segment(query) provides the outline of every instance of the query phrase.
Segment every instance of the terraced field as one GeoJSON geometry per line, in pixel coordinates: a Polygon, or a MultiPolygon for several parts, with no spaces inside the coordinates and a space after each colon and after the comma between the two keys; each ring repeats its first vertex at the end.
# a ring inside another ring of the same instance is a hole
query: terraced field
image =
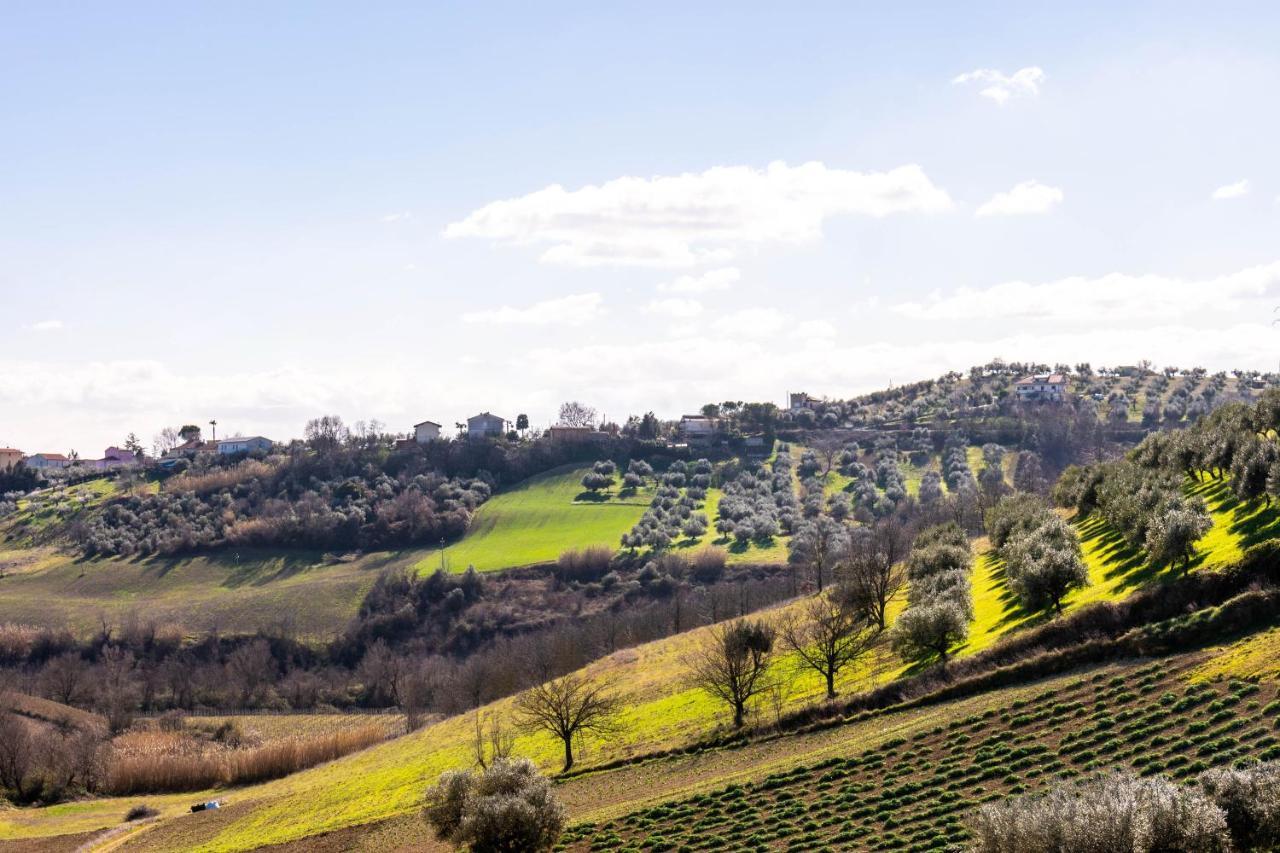
{"type": "Polygon", "coordinates": [[[1167,662],[1111,669],[1045,686],[1032,696],[889,739],[875,747],[769,774],[761,779],[646,808],[600,824],[583,823],[573,827],[566,842],[569,850],[597,851],[802,850],[848,849],[930,851],[970,840],[964,817],[982,802],[1045,787],[1050,782],[1114,768],[1185,778],[1213,766],[1280,758],[1280,701],[1275,684],[1230,680],[1190,683],[1190,662],[1170,667],[1167,662]]]}

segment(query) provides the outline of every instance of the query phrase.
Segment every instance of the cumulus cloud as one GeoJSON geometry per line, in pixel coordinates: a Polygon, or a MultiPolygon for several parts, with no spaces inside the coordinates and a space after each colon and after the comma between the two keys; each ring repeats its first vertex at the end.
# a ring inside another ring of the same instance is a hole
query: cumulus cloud
{"type": "Polygon", "coordinates": [[[602,314],[603,297],[597,291],[541,301],[522,308],[505,306],[495,309],[465,313],[462,318],[464,322],[473,324],[542,326],[555,325],[580,326],[595,320],[602,314]]]}
{"type": "Polygon", "coordinates": [[[503,245],[546,246],[541,261],[576,266],[624,265],[662,267],[683,267],[727,261],[745,246],[771,243],[796,244],[820,239],[826,218],[841,215],[880,217],[903,213],[930,213],[950,209],[952,199],[916,165],[905,165],[886,172],[858,172],[828,167],[817,161],[793,167],[776,161],[764,169],[741,166],[717,167],[698,173],[650,177],[624,177],[570,191],[557,184],[521,197],[491,202],[444,229],[446,238],[482,237],[503,245]]]}
{"type": "Polygon", "coordinates": [[[33,323],[29,327],[31,330],[39,332],[48,332],[59,331],[64,328],[64,324],[62,320],[56,319],[49,319],[33,323]]]}
{"type": "Polygon", "coordinates": [[[1250,191],[1250,182],[1246,179],[1229,184],[1221,186],[1214,190],[1211,196],[1213,200],[1224,200],[1238,198],[1247,195],[1250,191]]]}
{"type": "Polygon", "coordinates": [[[978,217],[1029,215],[1046,213],[1053,207],[1062,202],[1064,195],[1060,188],[1046,185],[1034,180],[1028,180],[1018,184],[1008,191],[997,193],[974,212],[978,217]]]}
{"type": "Polygon", "coordinates": [[[739,269],[732,267],[715,269],[699,274],[683,275],[671,281],[659,283],[658,289],[663,292],[682,293],[702,293],[730,289],[735,282],[739,280],[741,274],[739,269]]]}
{"type": "Polygon", "coordinates": [[[693,299],[673,297],[659,300],[654,300],[649,303],[646,310],[651,313],[662,314],[673,318],[684,319],[692,318],[702,314],[704,307],[701,302],[693,299]]]}
{"type": "Polygon", "coordinates": [[[1191,320],[1210,314],[1236,310],[1252,302],[1280,299],[1280,261],[1211,278],[1187,279],[1167,276],[1112,273],[1098,277],[1072,277],[1036,284],[1020,281],[1005,282],[983,289],[961,288],[948,295],[937,295],[926,301],[910,301],[891,306],[894,312],[916,319],[959,321],[996,319],[1045,320],[1109,326],[1126,323],[1149,326],[1153,322],[1182,319],[1191,320]]]}
{"type": "Polygon", "coordinates": [[[1035,65],[1018,70],[1009,76],[996,69],[980,68],[957,75],[951,82],[958,85],[973,83],[982,86],[979,93],[1002,106],[1012,99],[1026,97],[1034,98],[1039,95],[1041,84],[1045,77],[1044,71],[1035,65]]]}

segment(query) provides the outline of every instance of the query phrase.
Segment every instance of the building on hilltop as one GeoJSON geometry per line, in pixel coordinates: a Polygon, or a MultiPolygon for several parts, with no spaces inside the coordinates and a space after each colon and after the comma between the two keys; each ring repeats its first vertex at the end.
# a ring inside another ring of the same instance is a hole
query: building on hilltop
{"type": "Polygon", "coordinates": [[[719,433],[719,419],[700,415],[684,415],[679,422],[679,432],[682,439],[689,444],[709,443],[719,433]]]}
{"type": "Polygon", "coordinates": [[[788,392],[788,407],[790,411],[795,411],[811,409],[822,401],[818,399],[810,396],[804,392],[788,392]]]}
{"type": "Polygon", "coordinates": [[[1060,402],[1066,399],[1068,380],[1064,374],[1056,373],[1050,374],[1034,375],[1017,380],[1015,384],[1015,390],[1017,397],[1020,401],[1045,401],[1060,402]]]}
{"type": "Polygon", "coordinates": [[[62,469],[69,467],[73,462],[66,455],[57,453],[39,453],[27,458],[26,463],[29,468],[39,470],[62,469]]]}
{"type": "Polygon", "coordinates": [[[486,411],[467,419],[467,429],[469,438],[477,440],[492,437],[501,437],[506,431],[507,421],[503,418],[486,411]]]}
{"type": "Polygon", "coordinates": [[[260,451],[268,451],[273,447],[273,443],[270,439],[260,436],[253,436],[249,437],[235,437],[217,442],[217,453],[221,455],[232,455],[240,453],[250,453],[260,451]]]}
{"type": "Polygon", "coordinates": [[[552,425],[548,430],[547,435],[551,440],[559,442],[580,442],[604,439],[608,437],[609,433],[599,431],[590,426],[552,425]]]}
{"type": "Polygon", "coordinates": [[[414,438],[417,444],[426,444],[440,439],[442,425],[433,421],[427,420],[414,425],[414,438]]]}
{"type": "Polygon", "coordinates": [[[18,465],[24,459],[24,454],[20,450],[13,448],[0,448],[0,471],[9,471],[18,465]]]}

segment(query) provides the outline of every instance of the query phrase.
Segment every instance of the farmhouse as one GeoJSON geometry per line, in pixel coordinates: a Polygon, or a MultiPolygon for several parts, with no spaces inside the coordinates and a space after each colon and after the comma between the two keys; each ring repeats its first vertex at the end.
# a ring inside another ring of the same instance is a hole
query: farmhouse
{"type": "Polygon", "coordinates": [[[23,457],[22,451],[12,448],[0,448],[0,471],[9,471],[22,461],[23,457]]]}
{"type": "Polygon", "coordinates": [[[240,453],[248,453],[270,450],[273,445],[271,440],[261,436],[254,436],[250,437],[235,437],[217,442],[217,452],[221,455],[232,455],[240,453]]]}
{"type": "Polygon", "coordinates": [[[414,425],[414,435],[415,439],[418,444],[425,444],[440,439],[442,424],[427,420],[414,425]]]}
{"type": "Polygon", "coordinates": [[[681,418],[679,425],[679,432],[684,441],[690,444],[706,443],[711,441],[719,431],[719,419],[698,415],[686,415],[681,418]]]}
{"type": "Polygon", "coordinates": [[[788,395],[788,404],[790,411],[798,411],[812,408],[822,401],[810,396],[804,392],[790,392],[788,395]]]}
{"type": "Polygon", "coordinates": [[[93,470],[108,470],[134,464],[138,461],[137,457],[133,452],[113,446],[106,449],[102,459],[83,461],[79,463],[93,470]]]}
{"type": "Polygon", "coordinates": [[[27,459],[26,463],[29,468],[39,470],[62,469],[71,466],[71,461],[67,456],[57,453],[38,453],[27,459]]]}
{"type": "Polygon", "coordinates": [[[600,440],[609,437],[609,433],[587,426],[553,425],[548,430],[547,434],[550,439],[557,442],[580,442],[600,440]]]}
{"type": "Polygon", "coordinates": [[[1020,401],[1061,401],[1066,398],[1067,390],[1067,378],[1064,374],[1055,373],[1025,377],[1015,382],[1015,391],[1020,401]]]}
{"type": "Polygon", "coordinates": [[[468,436],[472,439],[481,439],[491,437],[499,437],[504,434],[507,421],[503,418],[488,412],[483,412],[467,419],[468,436]]]}

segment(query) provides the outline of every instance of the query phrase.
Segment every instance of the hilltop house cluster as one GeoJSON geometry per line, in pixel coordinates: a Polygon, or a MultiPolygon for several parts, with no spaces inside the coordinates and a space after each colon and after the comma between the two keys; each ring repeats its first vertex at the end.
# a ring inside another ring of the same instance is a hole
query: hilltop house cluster
{"type": "Polygon", "coordinates": [[[190,458],[200,454],[234,455],[270,450],[274,443],[270,439],[260,436],[242,437],[238,436],[222,440],[204,441],[198,438],[193,438],[166,451],[156,460],[141,453],[113,446],[106,449],[101,459],[85,459],[62,453],[44,452],[27,455],[17,448],[0,448],[0,473],[11,470],[20,464],[37,471],[49,471],[69,469],[85,472],[103,472],[134,466],[154,465],[163,468],[173,467],[179,459],[190,458]]]}

